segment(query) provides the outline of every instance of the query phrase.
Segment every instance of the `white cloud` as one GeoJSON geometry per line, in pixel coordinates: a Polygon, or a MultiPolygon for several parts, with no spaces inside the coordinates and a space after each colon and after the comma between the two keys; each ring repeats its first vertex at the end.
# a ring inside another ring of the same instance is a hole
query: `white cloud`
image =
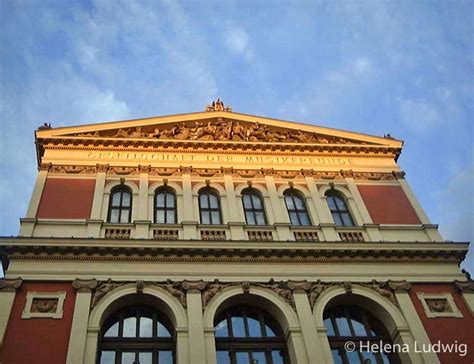
{"type": "Polygon", "coordinates": [[[425,99],[400,99],[399,104],[400,120],[413,131],[417,133],[421,133],[429,131],[433,127],[441,123],[441,116],[437,106],[433,103],[425,99]]]}
{"type": "Polygon", "coordinates": [[[243,28],[231,25],[227,25],[223,34],[224,44],[230,52],[236,55],[241,55],[247,60],[251,60],[253,56],[253,53],[250,46],[249,36],[247,32],[243,28]]]}

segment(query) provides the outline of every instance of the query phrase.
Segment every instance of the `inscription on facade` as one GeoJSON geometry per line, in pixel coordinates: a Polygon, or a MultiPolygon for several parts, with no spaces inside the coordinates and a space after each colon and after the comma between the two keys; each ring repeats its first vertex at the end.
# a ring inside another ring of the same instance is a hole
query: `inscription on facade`
{"type": "Polygon", "coordinates": [[[294,156],[266,156],[244,155],[246,154],[236,155],[202,154],[168,153],[127,152],[90,152],[87,157],[93,160],[130,161],[169,162],[191,162],[249,164],[273,164],[277,165],[281,164],[285,165],[290,164],[303,165],[340,166],[350,166],[355,164],[353,158],[333,157],[294,156]]]}

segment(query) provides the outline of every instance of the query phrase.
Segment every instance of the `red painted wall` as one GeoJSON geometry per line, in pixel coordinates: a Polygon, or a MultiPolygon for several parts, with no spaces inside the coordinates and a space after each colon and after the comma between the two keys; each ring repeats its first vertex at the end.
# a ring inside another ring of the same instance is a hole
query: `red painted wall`
{"type": "Polygon", "coordinates": [[[451,344],[457,342],[459,344],[467,344],[468,351],[466,356],[462,357],[454,353],[438,353],[441,363],[467,363],[472,364],[474,361],[474,337],[473,333],[474,327],[474,318],[466,306],[462,297],[451,285],[424,284],[422,285],[414,285],[410,291],[410,295],[419,316],[432,344],[437,343],[438,339],[442,344],[451,344]],[[427,318],[420,299],[416,296],[417,292],[432,293],[439,293],[450,292],[454,299],[456,306],[463,313],[463,318],[427,318]]]}
{"type": "Polygon", "coordinates": [[[76,219],[84,219],[90,217],[95,186],[95,179],[71,179],[62,178],[58,179],[48,178],[45,184],[37,213],[37,218],[53,218],[76,219]]]}
{"type": "Polygon", "coordinates": [[[357,185],[362,197],[362,198],[374,223],[379,224],[420,224],[420,221],[416,213],[401,187],[394,186],[357,185]]]}
{"type": "Polygon", "coordinates": [[[14,303],[5,335],[2,349],[0,353],[0,362],[6,364],[31,364],[35,363],[64,364],[66,361],[76,293],[73,289],[71,283],[27,283],[22,284],[15,298],[14,303]],[[66,291],[66,296],[63,309],[63,319],[36,318],[26,319],[20,318],[25,306],[27,291],[46,292],[66,291]]]}

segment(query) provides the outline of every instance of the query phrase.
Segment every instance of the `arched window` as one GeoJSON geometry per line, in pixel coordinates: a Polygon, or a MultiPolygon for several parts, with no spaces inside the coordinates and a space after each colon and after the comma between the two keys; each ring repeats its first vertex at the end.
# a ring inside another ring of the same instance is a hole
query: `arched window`
{"type": "Polygon", "coordinates": [[[156,190],[155,195],[155,201],[154,205],[155,215],[155,223],[162,224],[176,224],[177,220],[176,195],[173,190],[167,187],[161,187],[156,190]]]}
{"type": "Polygon", "coordinates": [[[267,223],[265,212],[263,204],[263,200],[260,194],[256,190],[252,189],[245,189],[242,193],[242,199],[246,221],[250,225],[266,225],[267,223]]]}
{"type": "Polygon", "coordinates": [[[345,199],[338,191],[334,190],[328,190],[325,195],[327,198],[327,202],[336,226],[355,226],[349,210],[345,199]]]}
{"type": "Polygon", "coordinates": [[[399,359],[395,354],[388,355],[384,353],[379,353],[364,351],[364,348],[373,343],[379,347],[380,343],[389,345],[392,343],[386,329],[380,321],[373,315],[364,309],[357,306],[337,306],[324,310],[324,324],[325,324],[333,358],[335,364],[364,363],[378,364],[395,363],[399,363],[399,359]],[[355,346],[353,351],[348,351],[345,343],[352,342],[355,346]],[[360,347],[361,342],[364,346],[360,347]]]}
{"type": "Polygon", "coordinates": [[[111,192],[109,201],[108,222],[115,223],[131,223],[132,201],[132,194],[129,188],[122,186],[114,188],[111,192]]]}
{"type": "Polygon", "coordinates": [[[309,217],[304,199],[297,191],[293,189],[289,189],[284,192],[285,200],[286,205],[290,219],[291,224],[296,226],[307,225],[311,224],[309,217]]]}
{"type": "Polygon", "coordinates": [[[250,306],[240,305],[227,310],[219,315],[215,321],[216,351],[217,349],[217,364],[238,364],[242,363],[275,364],[285,364],[289,362],[284,334],[277,322],[265,311],[259,308],[250,306]]]}
{"type": "Polygon", "coordinates": [[[201,224],[222,224],[221,210],[220,203],[220,199],[218,194],[209,188],[205,188],[199,191],[199,202],[200,218],[201,224]]]}
{"type": "Polygon", "coordinates": [[[144,364],[164,363],[171,364],[175,363],[175,342],[172,327],[168,320],[159,312],[154,308],[150,306],[135,306],[122,309],[110,316],[101,329],[97,364],[133,364],[137,363],[144,364]]]}

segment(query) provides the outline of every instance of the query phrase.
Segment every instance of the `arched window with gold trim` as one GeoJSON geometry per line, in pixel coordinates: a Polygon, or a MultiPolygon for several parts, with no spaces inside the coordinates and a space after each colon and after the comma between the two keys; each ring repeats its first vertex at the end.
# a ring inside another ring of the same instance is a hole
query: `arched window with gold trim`
{"type": "Polygon", "coordinates": [[[263,199],[258,191],[252,188],[248,188],[242,191],[242,200],[246,221],[247,224],[252,225],[266,225],[267,221],[263,201],[263,199]]]}
{"type": "Polygon", "coordinates": [[[311,225],[311,223],[305,201],[304,197],[295,189],[291,188],[284,192],[285,202],[289,216],[291,224],[295,226],[300,226],[311,225]]]}
{"type": "Polygon", "coordinates": [[[134,306],[123,308],[112,314],[106,321],[101,329],[98,353],[97,364],[175,364],[175,343],[174,332],[171,324],[167,318],[154,308],[150,306],[134,306]]]}
{"type": "Polygon", "coordinates": [[[325,194],[330,211],[336,226],[353,226],[355,225],[349,209],[346,200],[343,195],[339,192],[333,189],[330,189],[325,194]]]}
{"type": "Polygon", "coordinates": [[[244,305],[238,305],[230,308],[218,315],[215,321],[215,335],[217,355],[217,364],[247,364],[251,363],[260,364],[285,364],[289,363],[287,347],[283,331],[278,323],[271,315],[261,308],[244,305]]]}
{"type": "Polygon", "coordinates": [[[108,222],[113,223],[131,223],[132,205],[132,194],[130,189],[124,185],[120,185],[120,186],[113,188],[110,194],[109,202],[108,217],[108,222]]]}
{"type": "Polygon", "coordinates": [[[390,345],[392,342],[388,333],[382,322],[375,317],[372,313],[358,306],[348,305],[339,305],[325,309],[323,317],[333,358],[335,364],[350,364],[354,363],[367,364],[365,363],[378,364],[399,363],[399,357],[395,354],[377,353],[366,350],[372,343],[378,346],[386,344],[390,345]]]}
{"type": "Polygon", "coordinates": [[[199,191],[199,202],[200,220],[201,224],[206,224],[215,225],[222,224],[222,216],[221,209],[220,198],[217,192],[210,188],[204,188],[199,191]]]}
{"type": "Polygon", "coordinates": [[[155,191],[154,208],[155,213],[154,216],[155,223],[160,224],[176,224],[177,222],[176,194],[171,188],[167,187],[160,187],[155,191]]]}

